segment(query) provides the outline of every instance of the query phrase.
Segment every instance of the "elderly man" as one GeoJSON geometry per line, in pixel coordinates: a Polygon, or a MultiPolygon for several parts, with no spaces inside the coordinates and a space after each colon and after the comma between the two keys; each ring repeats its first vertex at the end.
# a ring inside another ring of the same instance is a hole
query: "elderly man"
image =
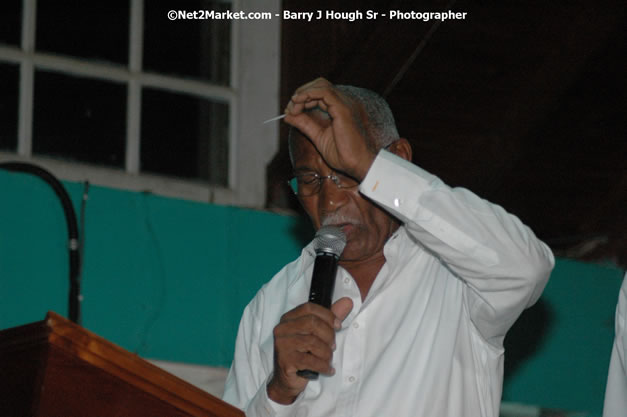
{"type": "Polygon", "coordinates": [[[348,241],[341,256],[331,310],[307,302],[315,255],[310,245],[258,292],[244,312],[238,335],[234,361],[227,380],[224,399],[244,410],[248,416],[361,416],[497,417],[501,399],[505,334],[524,309],[538,300],[554,264],[552,253],[517,217],[463,189],[449,187],[411,162],[413,152],[408,141],[398,136],[390,109],[382,98],[368,90],[346,86],[335,86],[322,78],[298,88],[287,107],[285,121],[292,126],[290,149],[296,194],[316,229],[326,224],[342,228],[348,241]],[[320,372],[317,380],[304,379],[297,372],[304,369],[320,372]]]}

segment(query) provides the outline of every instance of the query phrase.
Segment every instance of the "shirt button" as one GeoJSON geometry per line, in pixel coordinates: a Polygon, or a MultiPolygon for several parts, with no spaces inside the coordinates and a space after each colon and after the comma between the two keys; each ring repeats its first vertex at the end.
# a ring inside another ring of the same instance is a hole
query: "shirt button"
{"type": "Polygon", "coordinates": [[[349,285],[350,283],[350,278],[346,277],[344,279],[344,284],[349,285]]]}
{"type": "Polygon", "coordinates": [[[357,379],[353,376],[350,376],[348,379],[348,380],[350,383],[354,383],[356,380],[357,379]]]}
{"type": "Polygon", "coordinates": [[[358,322],[354,322],[352,325],[352,326],[354,329],[358,329],[360,326],[358,322]]]}

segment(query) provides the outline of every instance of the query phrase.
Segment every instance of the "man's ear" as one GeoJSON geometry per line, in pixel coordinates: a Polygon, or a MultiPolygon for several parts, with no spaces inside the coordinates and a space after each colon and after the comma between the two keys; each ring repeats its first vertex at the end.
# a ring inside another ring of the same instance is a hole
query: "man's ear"
{"type": "Polygon", "coordinates": [[[412,147],[409,141],[404,138],[400,138],[389,147],[389,150],[398,156],[406,160],[411,162],[413,153],[412,147]]]}

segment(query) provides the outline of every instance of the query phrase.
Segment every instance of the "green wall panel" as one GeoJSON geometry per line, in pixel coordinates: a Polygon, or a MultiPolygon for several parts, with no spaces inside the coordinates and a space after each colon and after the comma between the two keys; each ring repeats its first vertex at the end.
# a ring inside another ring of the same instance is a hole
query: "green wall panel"
{"type": "Polygon", "coordinates": [[[44,181],[36,180],[27,175],[8,173],[0,169],[0,329],[42,319],[46,310],[54,310],[67,315],[68,272],[69,268],[67,250],[68,243],[66,226],[63,220],[63,211],[52,190],[44,181]]]}
{"type": "MultiPolygon", "coordinates": [[[[526,343],[534,348],[517,365],[515,370],[506,380],[503,396],[504,400],[522,402],[552,408],[585,412],[595,416],[601,415],[610,356],[614,334],[614,318],[623,272],[616,267],[589,264],[563,259],[559,259],[539,303],[523,314],[508,336],[516,340],[506,340],[506,345],[515,350],[517,345],[526,343]]],[[[506,362],[513,358],[506,349],[506,362]]]]}
{"type": "MultiPolygon", "coordinates": [[[[91,186],[85,216],[85,243],[82,291],[82,322],[85,327],[139,355],[146,357],[213,365],[228,365],[231,360],[238,323],[244,307],[262,285],[287,262],[298,257],[303,240],[294,236],[294,231],[303,230],[301,219],[266,212],[169,199],[145,193],[128,192],[91,186]]],[[[43,319],[48,309],[67,316],[68,267],[66,227],[61,207],[54,194],[43,181],[27,174],[0,172],[0,188],[5,196],[0,207],[0,329],[43,319]]],[[[66,186],[78,214],[83,184],[66,182],[66,186]]]]}

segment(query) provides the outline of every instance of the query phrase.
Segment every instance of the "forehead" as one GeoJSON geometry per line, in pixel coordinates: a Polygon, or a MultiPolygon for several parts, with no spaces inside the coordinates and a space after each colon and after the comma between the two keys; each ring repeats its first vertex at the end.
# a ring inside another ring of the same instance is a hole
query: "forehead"
{"type": "Polygon", "coordinates": [[[295,172],[302,171],[313,171],[319,173],[317,174],[325,175],[330,168],[315,147],[309,140],[299,133],[298,135],[293,135],[290,140],[291,152],[291,157],[292,167],[295,172]]]}

